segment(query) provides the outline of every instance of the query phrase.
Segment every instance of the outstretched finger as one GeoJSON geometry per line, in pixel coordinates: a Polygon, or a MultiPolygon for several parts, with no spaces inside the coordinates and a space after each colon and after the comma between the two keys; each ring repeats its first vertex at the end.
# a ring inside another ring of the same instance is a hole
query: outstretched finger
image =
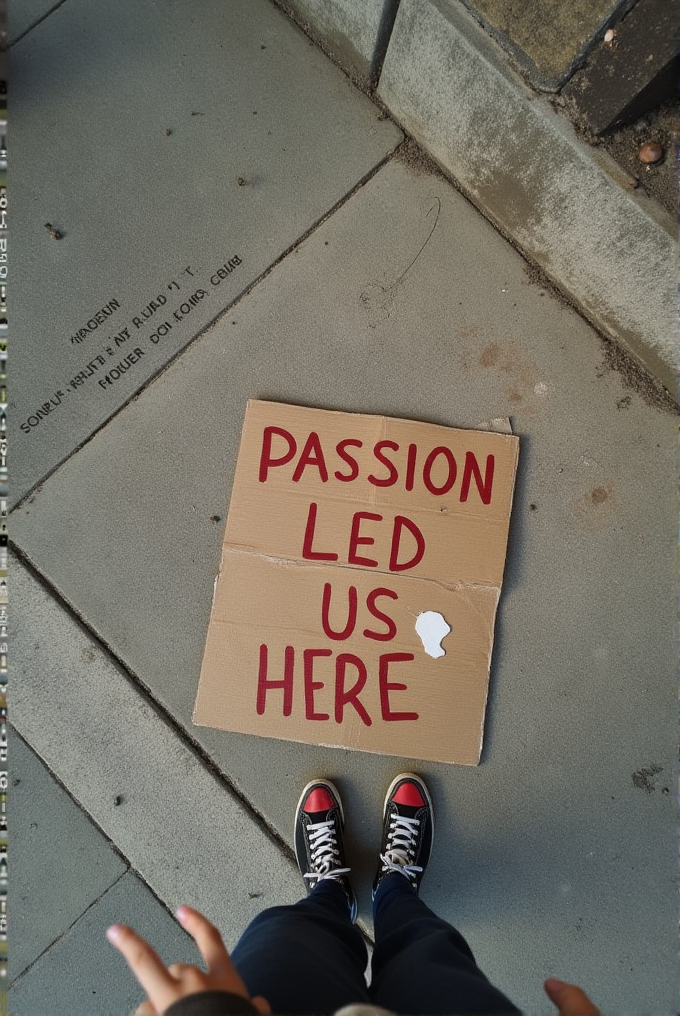
{"type": "Polygon", "coordinates": [[[557,1007],[559,1011],[559,1016],[600,1016],[599,1010],[580,987],[551,978],[544,982],[544,989],[549,998],[557,1007]]]}
{"type": "Polygon", "coordinates": [[[145,1001],[134,1012],[133,1016],[159,1016],[158,1010],[153,1005],[150,1001],[145,1001]]]}
{"type": "Polygon", "coordinates": [[[122,925],[113,925],[107,929],[106,935],[111,944],[121,952],[131,970],[146,993],[153,1006],[161,1013],[177,999],[177,982],[171,977],[161,959],[149,944],[129,927],[122,925]]]}
{"type": "Polygon", "coordinates": [[[219,974],[230,971],[235,970],[218,929],[196,910],[186,906],[181,906],[176,910],[176,915],[183,927],[187,930],[194,940],[210,972],[219,974]]]}

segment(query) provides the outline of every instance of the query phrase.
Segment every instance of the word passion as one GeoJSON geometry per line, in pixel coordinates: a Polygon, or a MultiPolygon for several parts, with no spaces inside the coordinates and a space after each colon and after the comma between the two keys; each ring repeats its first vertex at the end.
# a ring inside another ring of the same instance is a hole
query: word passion
{"type": "MultiPolygon", "coordinates": [[[[424,452],[414,441],[403,448],[392,440],[378,440],[370,450],[373,471],[362,477],[359,460],[351,451],[362,449],[365,443],[356,438],[345,438],[326,450],[318,433],[311,431],[301,445],[289,430],[269,425],[263,431],[258,473],[259,483],[266,484],[275,471],[287,470],[284,478],[296,484],[311,469],[322,483],[349,483],[364,480],[376,487],[402,486],[409,493],[420,483],[432,495],[441,496],[452,491],[458,477],[458,463],[450,448],[440,444],[424,452]]],[[[289,644],[276,664],[283,677],[271,676],[271,651],[265,642],[260,645],[255,708],[258,715],[264,715],[270,691],[281,693],[278,699],[283,717],[293,714],[295,680],[301,687],[306,721],[331,721],[341,724],[348,709],[352,709],[366,727],[374,722],[361,695],[369,680],[369,668],[358,653],[337,652],[327,645],[299,650],[289,644]]],[[[373,679],[377,681],[381,721],[418,721],[417,711],[394,709],[393,696],[408,691],[408,684],[391,679],[390,668],[415,660],[414,653],[381,653],[373,679]]],[[[410,570],[422,561],[426,545],[422,530],[404,514],[394,516],[389,559],[383,564],[390,573],[410,570]],[[407,555],[402,552],[402,538],[406,532],[416,542],[407,555]]],[[[389,643],[398,635],[396,619],[386,612],[385,600],[398,601],[398,592],[382,585],[370,591],[362,608],[372,623],[359,632],[361,638],[389,643]]],[[[349,639],[357,630],[359,604],[357,588],[351,584],[347,591],[346,619],[342,625],[330,623],[333,583],[325,582],[321,601],[319,642],[324,638],[336,643],[349,639]]],[[[366,555],[363,549],[376,543],[361,527],[382,522],[384,517],[374,512],[354,511],[347,541],[347,564],[366,568],[379,567],[381,562],[366,555]]],[[[467,502],[473,481],[482,505],[491,503],[495,456],[488,454],[483,475],[475,453],[466,450],[458,499],[467,502]]],[[[313,547],[319,502],[313,501],[309,504],[300,557],[306,560],[338,562],[340,553],[313,547]]]]}

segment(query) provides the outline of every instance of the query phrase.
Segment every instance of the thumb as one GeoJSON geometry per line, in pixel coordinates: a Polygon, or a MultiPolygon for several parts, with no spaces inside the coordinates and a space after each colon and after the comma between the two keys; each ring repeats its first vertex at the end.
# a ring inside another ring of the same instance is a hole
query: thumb
{"type": "Polygon", "coordinates": [[[263,996],[256,996],[251,999],[251,1001],[262,1015],[263,1016],[270,1016],[271,1012],[271,1008],[269,1003],[263,996]]]}
{"type": "Polygon", "coordinates": [[[559,1011],[559,1016],[600,1016],[599,1010],[580,987],[551,978],[544,982],[544,989],[549,998],[557,1007],[559,1011]]]}

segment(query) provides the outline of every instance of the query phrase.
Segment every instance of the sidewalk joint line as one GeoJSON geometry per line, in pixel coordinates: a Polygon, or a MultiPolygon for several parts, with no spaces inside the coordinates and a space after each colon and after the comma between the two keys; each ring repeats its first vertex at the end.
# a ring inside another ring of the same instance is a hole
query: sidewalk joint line
{"type": "Polygon", "coordinates": [[[166,911],[171,918],[176,921],[173,911],[130,860],[100,825],[87,808],[80,802],[47,762],[10,721],[9,725],[13,737],[19,739],[28,750],[37,758],[53,780],[99,833],[108,845],[126,866],[125,870],[110,883],[81,913],[76,919],[50,943],[44,949],[10,984],[14,985],[31,969],[38,960],[65,936],[95,904],[99,903],[118,883],[124,876],[131,874],[136,877],[155,899],[166,911]]]}
{"type": "MultiPolygon", "coordinates": [[[[68,927],[58,934],[56,938],[45,947],[40,954],[25,967],[20,974],[8,982],[7,988],[13,987],[27,975],[39,961],[43,957],[66,936],[67,936],[80,921],[94,906],[100,902],[103,898],[128,873],[127,869],[119,875],[97,898],[90,902],[68,927]]],[[[77,806],[90,818],[91,818],[82,806],[77,806]]],[[[23,739],[25,744],[29,744],[23,739]]]]}
{"type": "MultiPolygon", "coordinates": [[[[261,829],[289,860],[295,862],[293,849],[278,831],[244,794],[233,783],[229,775],[221,770],[207,752],[186,728],[170,714],[164,706],[158,702],[153,693],[145,684],[90,625],[74,606],[42,573],[22,549],[12,544],[11,549],[26,569],[51,598],[61,607],[95,644],[96,648],[111,661],[146,702],[156,715],[194,756],[221,786],[238,800],[261,829]]],[[[127,858],[116,848],[121,857],[127,858]]],[[[30,743],[26,742],[36,754],[30,743]]],[[[109,837],[102,833],[110,843],[109,837]]]]}
{"type": "Polygon", "coordinates": [[[45,20],[68,0],[59,0],[52,8],[40,17],[21,33],[17,38],[10,42],[8,48],[12,48],[15,44],[19,42],[35,28],[45,20]]]}
{"type": "MultiPolygon", "coordinates": [[[[132,867],[131,862],[123,853],[85,806],[80,802],[47,761],[26,738],[15,724],[9,719],[8,725],[13,737],[18,738],[29,751],[36,757],[52,779],[69,798],[79,810],[85,814],[88,819],[118,856],[128,867],[132,867]]],[[[116,878],[113,884],[119,880],[116,878]]]]}
{"type": "MultiPolygon", "coordinates": [[[[49,595],[96,644],[96,648],[111,661],[159,717],[227,792],[235,796],[260,828],[291,862],[296,863],[294,851],[267,819],[231,781],[228,775],[221,770],[197,741],[156,700],[148,688],[81,617],[77,611],[35,566],[28,556],[19,548],[12,546],[12,550],[30,574],[49,595]]],[[[126,874],[130,872],[135,875],[174,919],[174,915],[165,902],[147,882],[143,876],[84,805],[80,802],[40,754],[10,721],[9,725],[15,737],[19,737],[27,748],[38,758],[51,777],[88,819],[127,868],[71,925],[40,954],[42,956],[73,927],[78,920],[126,874]]],[[[373,947],[374,943],[365,920],[360,917],[357,924],[366,941],[373,947]]],[[[38,957],[10,983],[15,984],[41,958],[38,957]]]]}
{"type": "Polygon", "coordinates": [[[392,150],[384,155],[360,180],[305,231],[253,280],[208,322],[180,349],[175,352],[168,361],[158,367],[156,371],[149,376],[140,388],[133,393],[74,448],[52,467],[22,495],[19,501],[12,507],[10,514],[31,502],[48,480],[111,423],[133,402],[139,399],[149,387],[153,384],[222,319],[229,313],[278,267],[283,261],[293,253],[366,185],[381,170],[390,162],[394,154],[401,146],[401,141],[392,150]]]}

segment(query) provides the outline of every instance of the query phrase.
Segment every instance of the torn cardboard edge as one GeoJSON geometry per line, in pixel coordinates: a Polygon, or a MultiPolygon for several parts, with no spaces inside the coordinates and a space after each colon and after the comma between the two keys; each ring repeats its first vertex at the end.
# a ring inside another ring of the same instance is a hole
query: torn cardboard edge
{"type": "Polygon", "coordinates": [[[422,759],[477,765],[481,751],[496,611],[500,593],[519,444],[506,419],[491,420],[495,442],[487,429],[465,430],[396,419],[310,409],[278,403],[250,402],[247,407],[195,708],[194,723],[237,732],[422,759]],[[417,617],[437,613],[449,630],[441,638],[439,655],[428,655],[416,627],[417,617]],[[462,561],[466,579],[456,575],[456,560],[462,561]],[[416,489],[415,462],[422,469],[420,486],[416,489]]]}

